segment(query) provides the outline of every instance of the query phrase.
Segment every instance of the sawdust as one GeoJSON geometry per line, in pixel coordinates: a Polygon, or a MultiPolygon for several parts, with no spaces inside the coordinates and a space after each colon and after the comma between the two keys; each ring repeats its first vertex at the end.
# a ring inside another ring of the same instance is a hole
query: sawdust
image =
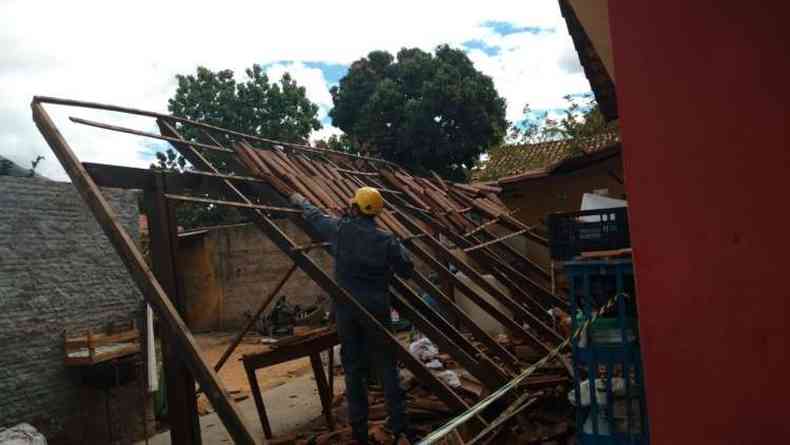
{"type": "MultiPolygon", "coordinates": [[[[226,362],[219,373],[219,377],[233,398],[238,401],[244,400],[250,396],[250,387],[241,359],[242,355],[260,351],[263,347],[258,336],[249,335],[236,349],[226,362]]],[[[312,372],[309,358],[303,358],[266,368],[257,372],[257,379],[262,391],[270,389],[284,384],[293,378],[312,372]]],[[[236,334],[230,333],[206,333],[195,335],[201,354],[212,367],[219,359],[236,334]]],[[[198,398],[198,410],[201,416],[212,412],[210,404],[203,394],[198,398]]]]}

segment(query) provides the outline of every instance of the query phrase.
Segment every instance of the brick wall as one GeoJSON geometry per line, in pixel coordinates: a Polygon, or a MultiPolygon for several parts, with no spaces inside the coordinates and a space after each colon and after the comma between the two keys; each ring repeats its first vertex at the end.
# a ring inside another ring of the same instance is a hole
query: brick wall
{"type": "MultiPolygon", "coordinates": [[[[245,312],[254,313],[265,295],[274,288],[293,263],[278,247],[253,224],[240,225],[213,229],[202,235],[202,240],[179,240],[179,256],[186,255],[190,258],[180,258],[180,264],[190,264],[193,268],[182,271],[187,297],[187,321],[196,330],[235,329],[243,325],[246,320],[245,312]],[[195,258],[205,254],[205,261],[195,258]]],[[[300,270],[296,270],[279,294],[288,296],[288,303],[307,305],[314,303],[318,295],[325,295],[324,291],[300,270]]],[[[278,220],[278,224],[285,233],[299,245],[313,242],[288,220],[278,220]]],[[[320,249],[314,249],[309,255],[331,273],[331,258],[320,249]]]]}
{"type": "MultiPolygon", "coordinates": [[[[97,329],[111,322],[139,319],[142,313],[141,297],[118,256],[72,185],[33,178],[2,177],[0,179],[0,426],[26,421],[32,423],[50,438],[64,436],[66,425],[74,423],[73,415],[80,413],[79,374],[63,365],[63,330],[97,329]]],[[[112,190],[105,193],[121,222],[136,239],[138,234],[137,221],[138,215],[137,198],[134,192],[112,190]]]]}

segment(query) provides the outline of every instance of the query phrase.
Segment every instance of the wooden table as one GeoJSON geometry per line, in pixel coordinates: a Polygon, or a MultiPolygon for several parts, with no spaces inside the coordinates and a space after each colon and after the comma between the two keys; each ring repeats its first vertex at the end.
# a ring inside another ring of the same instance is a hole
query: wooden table
{"type": "Polygon", "coordinates": [[[334,431],[335,425],[332,413],[333,387],[333,348],[340,342],[335,328],[328,328],[323,330],[305,334],[304,336],[288,338],[257,353],[243,355],[242,359],[265,436],[268,440],[272,438],[272,433],[261,391],[256,376],[256,371],[271,366],[309,356],[313,370],[324,415],[330,429],[334,431]],[[320,353],[327,350],[330,352],[329,369],[328,368],[329,381],[324,373],[320,353]]]}

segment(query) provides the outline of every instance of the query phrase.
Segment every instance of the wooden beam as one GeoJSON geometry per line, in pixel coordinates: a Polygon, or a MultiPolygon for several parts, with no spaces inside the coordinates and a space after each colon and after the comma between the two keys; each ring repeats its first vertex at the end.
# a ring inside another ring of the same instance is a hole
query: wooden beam
{"type": "Polygon", "coordinates": [[[193,374],[204,389],[209,400],[233,439],[238,444],[257,444],[261,443],[254,435],[232,401],[224,386],[200,354],[194,338],[164,290],[146,263],[135,242],[120,224],[114,212],[102,194],[55,125],[38,98],[34,98],[31,105],[34,122],[71,179],[73,184],[91,211],[126,266],[145,299],[155,310],[158,316],[174,336],[174,343],[193,374]]]}
{"type": "Polygon", "coordinates": [[[507,383],[507,378],[501,369],[497,369],[493,362],[487,362],[486,366],[478,360],[477,356],[470,354],[469,350],[476,350],[473,345],[460,334],[452,325],[437,314],[432,321],[422,314],[435,313],[431,308],[424,308],[422,313],[413,306],[421,304],[427,306],[427,304],[418,297],[410,300],[399,294],[394,294],[392,301],[393,307],[401,314],[415,325],[419,331],[424,333],[443,350],[448,352],[457,362],[488,388],[493,390],[507,383]],[[469,343],[468,348],[462,348],[463,343],[469,343]]]}
{"type": "MultiPolygon", "coordinates": [[[[176,272],[177,231],[174,213],[164,195],[166,190],[163,174],[155,174],[156,189],[146,191],[144,197],[149,226],[151,262],[155,276],[170,297],[179,314],[183,317],[186,311],[183,290],[176,272]]],[[[195,380],[178,353],[173,334],[165,326],[163,340],[164,371],[167,383],[168,421],[170,428],[171,443],[198,445],[202,443],[196,395],[194,391],[195,380]]]]}
{"type": "MultiPolygon", "coordinates": [[[[432,388],[435,392],[451,409],[460,411],[469,407],[464,400],[442,381],[435,376],[418,360],[371,314],[346,290],[340,286],[311,258],[301,251],[293,251],[297,245],[275,224],[263,213],[256,209],[246,208],[241,211],[248,215],[265,235],[266,235],[310,277],[329,294],[341,301],[351,304],[361,314],[362,320],[372,330],[379,333],[384,339],[395,347],[399,359],[404,362],[414,375],[432,388]]],[[[211,172],[216,170],[210,162],[189,145],[188,141],[182,139],[183,143],[173,143],[174,147],[186,157],[187,153],[197,161],[192,163],[198,168],[211,172]]],[[[250,202],[244,193],[227,180],[225,186],[227,192],[244,201],[250,202]]],[[[159,124],[162,132],[171,136],[180,138],[178,131],[165,120],[160,119],[159,124]]]]}
{"type": "Polygon", "coordinates": [[[120,106],[68,99],[44,96],[36,96],[33,100],[39,103],[45,103],[118,112],[161,119],[166,119],[170,121],[183,123],[237,137],[243,140],[253,140],[270,144],[278,144],[296,150],[322,155],[330,154],[343,157],[394,166],[397,165],[386,160],[327,149],[321,149],[306,145],[280,141],[250,135],[201,122],[191,120],[177,116],[120,106]]]}
{"type": "Polygon", "coordinates": [[[100,187],[147,190],[155,189],[155,173],[165,174],[167,188],[172,193],[178,193],[188,190],[200,191],[210,188],[211,184],[226,179],[241,182],[247,182],[267,184],[267,180],[247,176],[216,174],[198,171],[192,171],[178,172],[138,168],[92,163],[81,163],[96,184],[100,187]]]}
{"type": "Polygon", "coordinates": [[[214,371],[219,372],[224,364],[243,339],[247,332],[251,329],[274,298],[280,291],[297,268],[297,264],[293,264],[273,289],[267,295],[260,304],[258,309],[243,328],[230,343],[223,354],[214,366],[214,371]]]}
{"type": "MultiPolygon", "coordinates": [[[[70,120],[75,123],[113,131],[156,139],[171,142],[178,141],[175,139],[153,133],[136,130],[127,128],[83,119],[74,117],[70,117],[70,120]]],[[[198,142],[191,142],[194,146],[213,151],[228,154],[232,154],[233,150],[210,144],[206,144],[198,142]]]]}
{"type": "Polygon", "coordinates": [[[291,214],[302,214],[301,210],[290,208],[277,207],[254,204],[247,202],[230,201],[195,197],[183,195],[171,194],[166,194],[167,199],[186,202],[212,204],[216,205],[261,210],[268,213],[291,214]]]}
{"type": "Polygon", "coordinates": [[[500,237],[493,240],[488,241],[462,249],[467,253],[476,250],[490,246],[507,240],[515,237],[524,235],[528,231],[525,229],[521,229],[523,230],[516,231],[500,237]]]}

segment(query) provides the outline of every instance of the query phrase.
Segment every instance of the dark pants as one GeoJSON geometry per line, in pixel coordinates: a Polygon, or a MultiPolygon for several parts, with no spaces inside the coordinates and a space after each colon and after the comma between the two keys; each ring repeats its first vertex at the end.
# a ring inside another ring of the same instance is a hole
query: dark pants
{"type": "MultiPolygon", "coordinates": [[[[406,432],[407,424],[403,394],[401,390],[394,345],[390,344],[383,336],[362,322],[360,313],[353,307],[343,304],[335,304],[335,313],[337,328],[342,347],[341,359],[345,374],[346,390],[350,422],[357,440],[364,440],[367,436],[368,408],[367,381],[370,365],[377,374],[383,387],[389,415],[389,429],[396,434],[406,432]]],[[[391,328],[390,307],[367,308],[386,328],[391,328]]]]}

